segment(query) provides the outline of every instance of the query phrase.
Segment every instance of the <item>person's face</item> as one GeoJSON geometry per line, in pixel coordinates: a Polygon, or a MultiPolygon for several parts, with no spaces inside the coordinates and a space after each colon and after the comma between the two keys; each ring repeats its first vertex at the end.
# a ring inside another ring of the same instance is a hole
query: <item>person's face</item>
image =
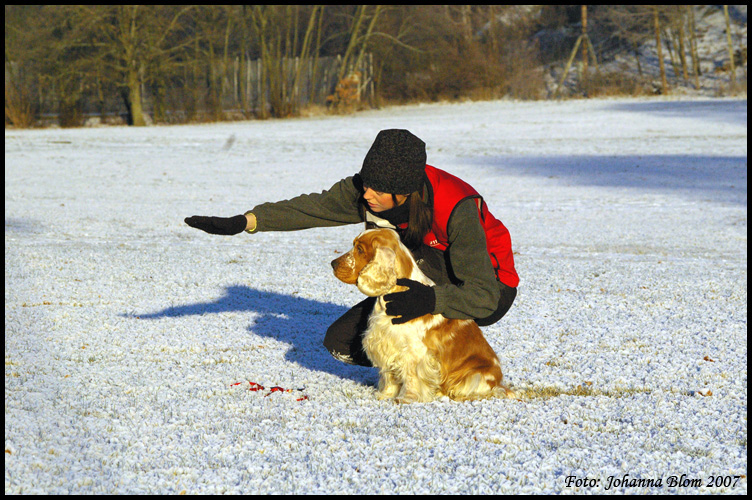
{"type": "MultiPolygon", "coordinates": [[[[385,193],[376,191],[369,187],[365,187],[364,198],[369,206],[371,211],[376,213],[391,209],[396,206],[391,193],[385,193]]],[[[406,200],[406,195],[400,195],[396,195],[397,205],[401,205],[406,200]]]]}

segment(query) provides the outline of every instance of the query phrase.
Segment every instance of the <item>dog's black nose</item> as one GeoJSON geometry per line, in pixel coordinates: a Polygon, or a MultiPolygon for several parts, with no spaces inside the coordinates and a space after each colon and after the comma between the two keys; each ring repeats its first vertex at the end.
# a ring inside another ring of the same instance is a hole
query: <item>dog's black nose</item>
{"type": "Polygon", "coordinates": [[[335,271],[337,267],[337,260],[335,259],[336,260],[332,260],[330,264],[335,271]]]}

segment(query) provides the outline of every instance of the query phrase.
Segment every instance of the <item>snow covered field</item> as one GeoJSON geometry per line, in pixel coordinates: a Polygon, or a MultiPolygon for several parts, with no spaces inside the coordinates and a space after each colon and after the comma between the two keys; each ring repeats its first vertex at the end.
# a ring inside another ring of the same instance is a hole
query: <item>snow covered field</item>
{"type": "Polygon", "coordinates": [[[747,100],[600,100],[532,103],[494,102],[408,106],[346,116],[172,127],[5,131],[5,493],[446,493],[747,493],[747,100]],[[344,365],[332,359],[320,343],[329,324],[363,296],[334,278],[328,262],[349,247],[360,226],[228,237],[207,235],[182,223],[191,214],[234,216],[262,202],[324,189],[357,169],[380,128],[407,128],[427,142],[429,163],[470,181],[511,231],[521,283],[516,303],[504,320],[483,330],[501,359],[507,381],[522,394],[520,399],[399,405],[375,400],[376,369],[344,365]],[[271,392],[273,386],[304,391],[271,392]]]}

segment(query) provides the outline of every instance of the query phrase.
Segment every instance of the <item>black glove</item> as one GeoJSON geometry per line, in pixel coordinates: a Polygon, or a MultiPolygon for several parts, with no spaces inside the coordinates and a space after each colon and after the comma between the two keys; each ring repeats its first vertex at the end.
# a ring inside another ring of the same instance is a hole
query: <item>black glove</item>
{"type": "Polygon", "coordinates": [[[245,215],[239,215],[229,218],[209,216],[195,216],[184,218],[185,223],[192,227],[199,229],[211,234],[230,235],[238,234],[244,231],[247,224],[247,220],[245,215]]]}
{"type": "Polygon", "coordinates": [[[402,316],[391,320],[393,324],[402,324],[424,315],[432,313],[435,307],[436,300],[434,288],[413,280],[402,278],[397,280],[396,285],[409,287],[407,291],[392,293],[383,296],[386,303],[386,314],[390,316],[402,316]]]}

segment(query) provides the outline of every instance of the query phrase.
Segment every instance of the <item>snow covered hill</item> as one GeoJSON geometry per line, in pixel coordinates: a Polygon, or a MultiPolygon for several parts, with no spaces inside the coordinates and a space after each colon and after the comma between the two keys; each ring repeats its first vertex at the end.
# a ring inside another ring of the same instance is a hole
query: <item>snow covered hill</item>
{"type": "MultiPolygon", "coordinates": [[[[747,63],[746,58],[747,36],[747,5],[729,5],[732,45],[737,53],[736,70],[737,90],[731,90],[728,48],[725,19],[722,5],[693,6],[696,26],[696,39],[700,68],[697,87],[692,70],[690,48],[685,46],[685,52],[688,63],[688,79],[684,78],[681,68],[677,42],[669,37],[664,25],[662,46],[664,63],[671,94],[714,97],[742,92],[746,96],[747,63]],[[676,68],[672,62],[672,51],[676,68]]],[[[638,44],[639,64],[633,48],[628,45],[614,44],[613,30],[603,26],[597,18],[589,23],[589,32],[596,49],[600,73],[605,77],[596,84],[602,87],[594,91],[607,95],[609,85],[624,92],[630,87],[622,82],[632,80],[637,83],[636,89],[642,89],[642,93],[661,92],[660,72],[655,40],[651,35],[638,44]]],[[[561,30],[538,33],[535,37],[544,41],[543,46],[554,44],[572,46],[581,30],[581,24],[567,26],[561,30]]],[[[545,78],[548,96],[555,94],[571,49],[567,49],[565,58],[548,66],[545,78]]],[[[581,58],[579,54],[558,94],[564,96],[581,94],[578,65],[581,58]]],[[[597,75],[591,61],[591,78],[597,75]]]]}

